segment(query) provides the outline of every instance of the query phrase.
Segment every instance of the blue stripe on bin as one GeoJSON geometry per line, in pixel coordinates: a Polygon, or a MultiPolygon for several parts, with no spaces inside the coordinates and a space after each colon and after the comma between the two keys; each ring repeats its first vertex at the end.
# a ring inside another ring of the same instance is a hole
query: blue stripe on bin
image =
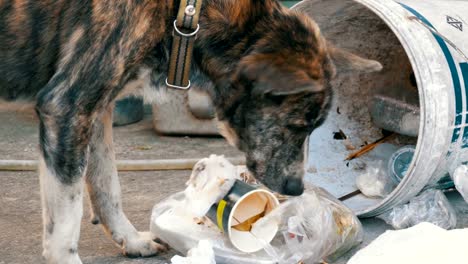
{"type": "MultiPolygon", "coordinates": [[[[465,90],[467,94],[467,97],[468,97],[468,63],[462,63],[461,62],[460,67],[462,74],[463,77],[465,90]]],[[[465,127],[464,133],[463,136],[463,148],[467,148],[468,146],[468,128],[465,127]]],[[[468,108],[467,110],[467,121],[468,119],[468,108]]],[[[468,102],[468,98],[467,98],[467,102],[468,102]]]]}

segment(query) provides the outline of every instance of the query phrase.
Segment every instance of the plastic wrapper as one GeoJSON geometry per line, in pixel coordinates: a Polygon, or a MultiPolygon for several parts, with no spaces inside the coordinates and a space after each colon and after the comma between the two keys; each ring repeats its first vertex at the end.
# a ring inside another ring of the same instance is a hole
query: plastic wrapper
{"type": "Polygon", "coordinates": [[[458,191],[462,196],[467,203],[468,203],[468,166],[464,165],[458,167],[455,171],[453,175],[453,180],[455,184],[455,186],[458,191]]]}
{"type": "Polygon", "coordinates": [[[390,211],[378,217],[382,219],[396,229],[403,229],[411,227],[423,222],[428,222],[438,226],[444,229],[452,229],[456,227],[457,220],[456,213],[454,209],[445,196],[442,191],[432,189],[423,192],[412,200],[407,204],[402,205],[395,207],[390,211]]]}
{"type": "Polygon", "coordinates": [[[265,244],[266,249],[255,253],[243,253],[234,248],[224,234],[210,221],[205,218],[200,219],[186,208],[186,196],[183,192],[175,194],[166,200],[156,205],[153,210],[150,229],[154,238],[158,237],[167,243],[176,250],[186,255],[190,249],[196,247],[199,240],[209,240],[213,245],[216,262],[225,264],[276,263],[315,263],[323,259],[329,261],[337,258],[345,253],[362,241],[362,228],[359,221],[350,210],[328,193],[318,187],[309,188],[307,193],[300,197],[291,198],[254,225],[261,225],[267,221],[277,221],[281,227],[271,244],[265,244]]]}
{"type": "Polygon", "coordinates": [[[385,197],[395,189],[395,185],[390,176],[388,170],[388,163],[394,153],[398,150],[398,146],[388,143],[384,143],[377,146],[371,151],[360,158],[360,162],[365,166],[361,166],[364,170],[356,179],[356,186],[365,196],[373,198],[381,198],[385,197]]]}
{"type": "Polygon", "coordinates": [[[394,189],[395,185],[388,175],[386,163],[385,165],[383,161],[378,161],[371,165],[368,165],[365,172],[358,176],[356,180],[356,186],[365,196],[370,197],[382,198],[388,195],[394,189]]]}
{"type": "Polygon", "coordinates": [[[256,225],[261,225],[269,221],[276,221],[280,224],[280,229],[276,238],[266,249],[267,253],[278,263],[314,263],[322,261],[332,262],[362,242],[362,226],[351,210],[346,207],[339,201],[323,189],[316,187],[309,187],[307,192],[302,196],[290,199],[284,203],[278,208],[259,221],[256,225]]]}
{"type": "Polygon", "coordinates": [[[207,240],[201,240],[196,248],[189,250],[186,257],[178,256],[174,256],[171,260],[171,264],[216,264],[213,248],[213,246],[211,242],[207,240]]]}

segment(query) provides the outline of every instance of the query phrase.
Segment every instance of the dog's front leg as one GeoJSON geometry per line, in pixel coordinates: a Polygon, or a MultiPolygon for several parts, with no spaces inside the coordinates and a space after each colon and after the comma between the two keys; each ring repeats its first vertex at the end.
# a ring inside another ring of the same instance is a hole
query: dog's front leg
{"type": "Polygon", "coordinates": [[[53,167],[47,166],[43,157],[41,155],[39,168],[40,174],[40,178],[42,199],[44,228],[43,235],[43,254],[48,263],[57,264],[80,264],[81,262],[77,253],[80,230],[80,225],[82,214],[83,183],[78,174],[73,182],[65,183],[57,177],[57,173],[53,167]]]}
{"type": "Polygon", "coordinates": [[[115,160],[112,136],[112,110],[110,106],[102,117],[94,123],[93,134],[90,144],[90,152],[87,173],[85,178],[93,212],[93,223],[101,223],[104,229],[123,250],[124,254],[130,257],[146,257],[154,255],[166,248],[152,241],[148,233],[141,233],[137,231],[124,214],[122,207],[121,192],[115,160]]]}
{"type": "Polygon", "coordinates": [[[91,121],[91,117],[78,113],[76,109],[66,104],[59,91],[51,90],[40,95],[37,111],[40,122],[40,179],[43,214],[43,254],[47,262],[51,264],[81,264],[78,254],[78,243],[80,232],[80,226],[83,210],[82,206],[83,194],[83,176],[85,172],[88,152],[87,143],[91,121]]]}
{"type": "MultiPolygon", "coordinates": [[[[66,30],[70,33],[68,40],[63,40],[54,76],[37,96],[37,112],[41,123],[40,130],[40,142],[42,158],[41,174],[44,226],[44,255],[48,263],[72,264],[81,263],[77,251],[82,212],[83,180],[88,164],[89,142],[93,141],[94,124],[113,101],[125,85],[134,75],[137,68],[162,38],[165,30],[164,21],[166,6],[158,1],[145,1],[152,4],[146,5],[137,1],[124,1],[117,4],[112,1],[92,1],[92,12],[80,13],[80,18],[86,18],[82,22],[72,23],[64,22],[64,26],[76,25],[66,30]]],[[[128,253],[148,255],[157,252],[158,246],[141,238],[122,213],[119,188],[115,172],[107,175],[98,171],[111,171],[115,169],[113,164],[96,165],[96,159],[101,161],[102,153],[96,156],[93,152],[93,167],[88,175],[88,181],[96,183],[92,193],[99,202],[97,208],[102,205],[108,206],[99,211],[103,222],[112,234],[126,249],[128,253]],[[95,175],[106,176],[101,180],[95,175]]],[[[105,152],[105,145],[100,145],[101,149],[105,152]]],[[[112,163],[114,158],[106,158],[112,163]]]]}

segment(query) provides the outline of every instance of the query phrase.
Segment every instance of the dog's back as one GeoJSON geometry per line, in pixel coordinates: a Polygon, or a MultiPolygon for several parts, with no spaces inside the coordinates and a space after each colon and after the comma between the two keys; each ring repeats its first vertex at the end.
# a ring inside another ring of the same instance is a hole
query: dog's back
{"type": "Polygon", "coordinates": [[[63,6],[75,1],[29,0],[6,0],[0,2],[0,96],[8,100],[13,100],[24,97],[31,97],[35,95],[39,89],[43,87],[53,75],[60,50],[60,43],[61,37],[59,34],[61,24],[64,19],[63,6]]]}
{"type": "Polygon", "coordinates": [[[91,33],[99,23],[104,22],[111,26],[117,27],[117,22],[122,17],[109,15],[111,13],[121,13],[125,10],[140,4],[135,2],[114,3],[114,1],[68,0],[2,0],[0,4],[0,98],[8,100],[26,99],[33,98],[49,81],[57,70],[60,59],[67,55],[69,42],[79,26],[84,32],[83,38],[91,38],[83,41],[87,43],[94,37],[91,33]],[[104,9],[107,5],[108,9],[104,9]]]}

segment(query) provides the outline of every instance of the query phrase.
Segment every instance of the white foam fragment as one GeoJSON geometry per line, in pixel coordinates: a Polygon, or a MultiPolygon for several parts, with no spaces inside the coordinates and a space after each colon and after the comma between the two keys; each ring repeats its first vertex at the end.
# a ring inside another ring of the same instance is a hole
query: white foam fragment
{"type": "Polygon", "coordinates": [[[428,223],[422,223],[411,228],[397,231],[388,231],[376,239],[375,241],[352,257],[348,264],[412,264],[418,263],[431,264],[449,263],[458,264],[468,263],[468,252],[465,247],[468,243],[468,229],[463,229],[447,231],[435,225],[428,223]]]}
{"type": "Polygon", "coordinates": [[[188,252],[187,257],[178,256],[174,256],[171,260],[171,264],[216,264],[215,257],[213,249],[213,246],[211,242],[207,240],[201,240],[197,247],[193,248],[188,252]]]}
{"type": "Polygon", "coordinates": [[[186,184],[187,188],[184,192],[186,196],[186,208],[190,208],[192,214],[198,217],[203,217],[207,213],[211,206],[224,197],[232,187],[236,179],[240,179],[237,173],[237,168],[222,156],[211,155],[209,158],[202,159],[195,165],[189,180],[186,184]]]}

